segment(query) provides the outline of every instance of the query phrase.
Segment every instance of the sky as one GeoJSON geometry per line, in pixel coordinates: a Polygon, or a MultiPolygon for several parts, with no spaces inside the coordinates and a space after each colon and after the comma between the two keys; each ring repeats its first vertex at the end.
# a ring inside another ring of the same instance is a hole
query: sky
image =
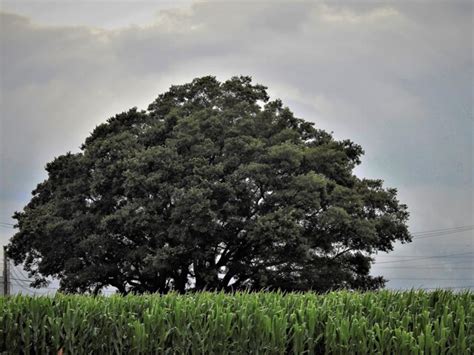
{"type": "Polygon", "coordinates": [[[393,253],[378,256],[372,273],[389,279],[387,286],[394,289],[472,286],[474,262],[473,109],[473,4],[468,1],[329,2],[273,1],[206,2],[202,1],[140,1],[78,0],[46,1],[3,0],[0,4],[0,244],[5,244],[15,231],[8,224],[14,211],[21,210],[31,197],[31,192],[46,176],[44,165],[55,157],[70,151],[75,152],[94,127],[114,115],[135,106],[142,109],[173,84],[183,84],[198,76],[213,75],[222,81],[236,75],[251,75],[255,82],[268,86],[271,98],[279,98],[299,117],[314,122],[317,127],[333,132],[336,138],[353,140],[364,148],[365,155],[356,171],[357,176],[384,179],[386,187],[397,187],[401,202],[408,205],[410,213],[409,227],[416,237],[412,243],[395,246],[393,253]],[[425,234],[415,233],[432,230],[444,231],[425,234]]]}

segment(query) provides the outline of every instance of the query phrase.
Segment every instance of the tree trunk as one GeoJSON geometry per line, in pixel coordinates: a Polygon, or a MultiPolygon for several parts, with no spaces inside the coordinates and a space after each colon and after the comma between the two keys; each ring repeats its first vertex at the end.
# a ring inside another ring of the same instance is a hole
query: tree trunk
{"type": "Polygon", "coordinates": [[[187,280],[187,276],[188,272],[183,269],[181,269],[176,275],[174,278],[175,284],[175,289],[178,293],[183,294],[185,293],[185,291],[187,280]]]}

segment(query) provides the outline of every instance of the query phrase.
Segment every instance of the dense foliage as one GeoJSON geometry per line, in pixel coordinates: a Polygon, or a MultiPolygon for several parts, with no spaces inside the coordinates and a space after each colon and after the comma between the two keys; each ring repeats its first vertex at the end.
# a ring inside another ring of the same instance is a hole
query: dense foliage
{"type": "Polygon", "coordinates": [[[395,189],[385,189],[380,180],[361,179],[352,174],[363,153],[361,147],[348,140],[337,141],[328,133],[293,115],[279,100],[269,101],[265,87],[252,84],[249,77],[235,77],[222,84],[212,77],[202,77],[187,85],[175,86],[157,98],[146,111],[131,110],[120,114],[95,128],[78,153],[59,156],[47,165],[48,178],[33,191],[33,198],[23,211],[15,214],[19,230],[8,245],[7,254],[17,263],[23,263],[39,287],[48,276],[59,278],[64,291],[97,293],[106,286],[115,286],[121,293],[199,290],[273,289],[325,291],[338,288],[375,289],[385,284],[382,277],[370,277],[371,253],[391,250],[394,242],[411,240],[406,225],[408,215],[406,206],[397,202],[395,189]]]}
{"type": "Polygon", "coordinates": [[[446,291],[427,292],[416,291],[396,293],[384,291],[373,293],[336,292],[325,295],[310,293],[239,293],[233,294],[209,293],[130,296],[96,297],[80,296],[32,297],[18,296],[0,299],[0,351],[15,354],[54,354],[61,348],[67,354],[288,354],[452,354],[470,354],[474,348],[474,295],[468,292],[457,294],[446,291]]]}

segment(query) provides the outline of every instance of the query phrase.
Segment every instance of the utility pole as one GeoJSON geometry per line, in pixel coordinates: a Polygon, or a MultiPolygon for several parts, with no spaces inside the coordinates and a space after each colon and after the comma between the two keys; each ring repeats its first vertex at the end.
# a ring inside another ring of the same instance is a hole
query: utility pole
{"type": "Polygon", "coordinates": [[[6,296],[10,295],[10,272],[8,259],[6,255],[6,247],[3,247],[3,251],[2,266],[1,291],[0,289],[1,295],[6,296]]]}

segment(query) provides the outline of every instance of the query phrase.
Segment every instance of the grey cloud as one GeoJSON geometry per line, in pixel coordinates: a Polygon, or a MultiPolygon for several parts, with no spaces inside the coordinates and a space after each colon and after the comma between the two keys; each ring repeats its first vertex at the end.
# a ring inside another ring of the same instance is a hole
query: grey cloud
{"type": "MultiPolygon", "coordinates": [[[[385,179],[388,185],[399,187],[401,201],[407,201],[412,212],[411,227],[415,230],[435,229],[473,223],[472,90],[472,5],[437,3],[428,5],[421,3],[340,3],[333,5],[305,2],[272,4],[268,2],[200,2],[171,9],[156,8],[158,14],[146,17],[144,11],[153,12],[149,5],[112,9],[113,5],[101,1],[96,10],[102,13],[109,5],[112,13],[127,12],[131,22],[109,28],[87,22],[67,26],[56,16],[59,27],[36,22],[35,12],[40,19],[56,19],[25,5],[21,8],[33,19],[6,13],[1,15],[1,116],[1,219],[5,221],[28,201],[30,192],[44,176],[43,165],[57,155],[76,150],[94,126],[114,114],[134,106],[143,108],[170,85],[186,82],[197,76],[211,74],[223,79],[239,74],[252,75],[255,80],[268,86],[273,97],[280,97],[298,116],[314,121],[318,126],[334,132],[337,138],[350,138],[365,147],[366,155],[357,174],[385,179]],[[152,18],[151,22],[137,24],[135,19],[152,18]]],[[[419,242],[397,247],[395,253],[424,255],[473,249],[471,232],[453,238],[433,238],[430,243],[419,242]]],[[[77,12],[85,11],[83,4],[77,4],[77,12]]],[[[96,14],[95,21],[104,19],[105,14],[96,14]]]]}
{"type": "Polygon", "coordinates": [[[57,1],[47,0],[4,0],[0,6],[6,12],[16,13],[28,17],[32,17],[38,23],[56,26],[76,26],[80,25],[84,26],[106,28],[111,29],[151,22],[160,10],[176,6],[190,4],[190,0],[157,1],[141,0],[90,0],[86,1],[66,0],[57,1]]]}

